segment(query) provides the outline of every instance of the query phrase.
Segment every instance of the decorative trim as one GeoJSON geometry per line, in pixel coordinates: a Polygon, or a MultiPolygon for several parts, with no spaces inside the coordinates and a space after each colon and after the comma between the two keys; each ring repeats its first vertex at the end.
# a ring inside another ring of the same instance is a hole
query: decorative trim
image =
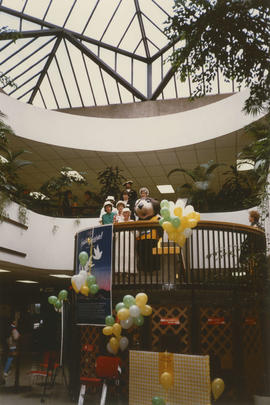
{"type": "Polygon", "coordinates": [[[0,246],[0,252],[8,253],[9,254],[16,255],[22,257],[26,257],[27,254],[22,252],[11,249],[10,249],[3,247],[0,246]]]}
{"type": "Polygon", "coordinates": [[[9,218],[5,216],[3,216],[2,219],[2,221],[12,224],[25,230],[28,230],[28,226],[26,226],[26,225],[14,220],[9,218]]]}

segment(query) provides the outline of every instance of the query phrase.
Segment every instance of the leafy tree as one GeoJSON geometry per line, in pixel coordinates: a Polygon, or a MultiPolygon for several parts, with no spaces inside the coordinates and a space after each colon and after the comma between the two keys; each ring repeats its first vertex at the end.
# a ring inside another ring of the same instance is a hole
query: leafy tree
{"type": "Polygon", "coordinates": [[[113,167],[108,167],[104,170],[99,172],[98,175],[97,179],[101,185],[101,188],[100,193],[104,200],[108,195],[114,196],[116,200],[119,196],[121,192],[122,186],[123,181],[125,180],[124,176],[120,173],[123,171],[116,166],[115,168],[113,167]]]}
{"type": "Polygon", "coordinates": [[[234,80],[240,87],[244,86],[250,88],[250,95],[245,104],[244,111],[255,114],[264,108],[270,106],[270,75],[269,71],[270,59],[269,47],[270,41],[270,9],[268,0],[175,0],[174,15],[168,19],[165,32],[170,40],[181,39],[180,45],[168,58],[172,65],[179,73],[181,82],[189,78],[196,84],[191,97],[203,96],[211,91],[213,82],[217,77],[219,70],[223,75],[226,81],[234,80]]]}

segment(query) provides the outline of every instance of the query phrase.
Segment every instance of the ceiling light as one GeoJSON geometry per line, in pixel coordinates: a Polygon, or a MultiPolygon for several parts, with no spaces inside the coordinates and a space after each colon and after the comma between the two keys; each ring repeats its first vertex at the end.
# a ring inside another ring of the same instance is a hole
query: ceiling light
{"type": "Polygon", "coordinates": [[[66,279],[70,279],[72,276],[64,274],[50,274],[51,277],[61,278],[66,279]]]}
{"type": "Polygon", "coordinates": [[[254,161],[249,159],[239,159],[236,161],[237,169],[238,171],[242,171],[253,170],[254,168],[254,161]]]}
{"type": "Polygon", "coordinates": [[[11,272],[9,270],[0,269],[0,273],[4,273],[11,272]]]}
{"type": "Polygon", "coordinates": [[[174,189],[173,189],[172,185],[158,185],[155,187],[157,187],[160,193],[164,194],[171,193],[175,193],[174,189]]]}
{"type": "Polygon", "coordinates": [[[32,284],[39,283],[37,281],[29,280],[16,280],[16,282],[18,282],[28,284],[32,284]]]}

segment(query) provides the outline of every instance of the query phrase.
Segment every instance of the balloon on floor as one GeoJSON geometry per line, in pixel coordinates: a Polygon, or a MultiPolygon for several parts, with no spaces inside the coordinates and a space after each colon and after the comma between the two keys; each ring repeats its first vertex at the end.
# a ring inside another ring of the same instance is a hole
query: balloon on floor
{"type": "Polygon", "coordinates": [[[185,206],[185,203],[180,198],[175,202],[166,200],[162,200],[160,204],[161,208],[160,213],[161,218],[159,222],[162,227],[168,234],[168,239],[174,242],[183,247],[187,238],[189,238],[192,234],[192,229],[197,226],[197,224],[200,219],[200,214],[194,210],[193,206],[189,205],[185,206]]]}

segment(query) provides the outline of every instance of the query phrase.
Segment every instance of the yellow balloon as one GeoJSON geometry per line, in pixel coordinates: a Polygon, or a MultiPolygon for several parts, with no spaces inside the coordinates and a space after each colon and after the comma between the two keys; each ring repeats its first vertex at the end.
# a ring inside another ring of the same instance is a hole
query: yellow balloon
{"type": "Polygon", "coordinates": [[[163,387],[167,390],[173,385],[173,378],[172,374],[166,371],[162,373],[160,377],[160,382],[163,387]]]}
{"type": "Polygon", "coordinates": [[[186,239],[185,235],[182,233],[178,236],[178,237],[176,242],[181,246],[179,247],[183,247],[185,243],[186,239]]]}
{"type": "Polygon", "coordinates": [[[109,341],[111,347],[113,351],[117,352],[117,351],[119,347],[119,342],[115,337],[111,337],[109,341]]]}
{"type": "Polygon", "coordinates": [[[112,327],[112,333],[117,337],[121,335],[122,328],[120,324],[118,323],[114,323],[114,325],[112,327]]]}
{"type": "Polygon", "coordinates": [[[88,286],[84,285],[83,285],[80,290],[81,294],[82,294],[86,296],[88,296],[89,292],[89,290],[88,286]]]}
{"type": "Polygon", "coordinates": [[[187,213],[187,218],[190,219],[194,219],[195,217],[195,211],[190,212],[188,215],[187,213]]]}
{"type": "Polygon", "coordinates": [[[149,305],[144,305],[146,306],[142,306],[140,309],[142,315],[146,316],[150,316],[152,313],[152,307],[149,305]]]}
{"type": "Polygon", "coordinates": [[[225,387],[224,381],[220,378],[217,378],[213,380],[211,386],[213,395],[215,400],[219,398],[223,392],[225,387]]]}
{"type": "Polygon", "coordinates": [[[175,207],[174,210],[174,215],[178,216],[181,220],[182,216],[183,211],[182,207],[175,207]]]}
{"type": "Polygon", "coordinates": [[[76,293],[79,293],[79,291],[76,285],[76,284],[75,280],[72,280],[71,283],[73,288],[76,293]]]}
{"type": "Polygon", "coordinates": [[[188,226],[189,228],[193,228],[197,226],[197,220],[193,219],[188,219],[188,226]]]}
{"type": "Polygon", "coordinates": [[[147,294],[143,293],[138,293],[135,298],[135,301],[137,306],[141,305],[145,305],[147,303],[148,299],[148,298],[147,294]]]}
{"type": "Polygon", "coordinates": [[[173,231],[168,234],[169,240],[175,241],[177,238],[179,234],[176,230],[174,231],[173,231]]]}
{"type": "Polygon", "coordinates": [[[126,320],[129,316],[129,309],[127,308],[123,308],[121,309],[117,312],[117,316],[119,319],[120,320],[126,320]]]}
{"type": "Polygon", "coordinates": [[[113,329],[112,326],[107,326],[103,328],[103,334],[107,336],[111,335],[113,333],[113,329]]]}
{"type": "Polygon", "coordinates": [[[171,232],[175,231],[175,229],[172,224],[168,221],[164,221],[166,222],[163,222],[162,226],[165,231],[169,234],[171,232]]]}

